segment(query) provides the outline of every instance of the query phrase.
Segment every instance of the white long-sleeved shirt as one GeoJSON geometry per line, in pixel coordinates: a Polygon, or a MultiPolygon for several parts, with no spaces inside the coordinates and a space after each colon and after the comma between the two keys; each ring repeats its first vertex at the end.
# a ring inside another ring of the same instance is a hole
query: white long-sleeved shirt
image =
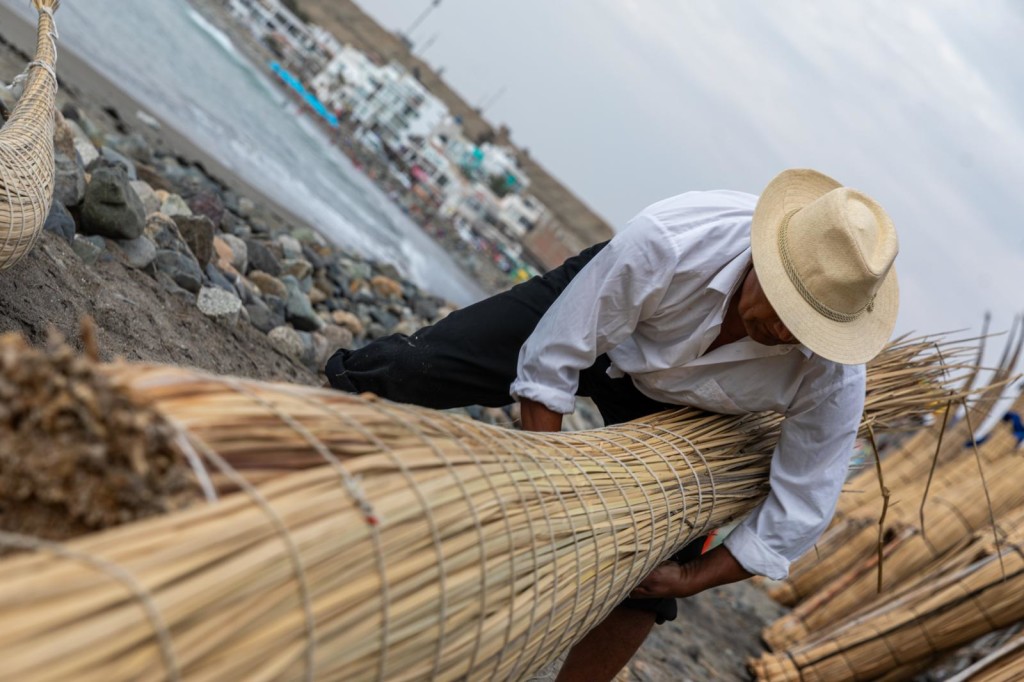
{"type": "Polygon", "coordinates": [[[771,465],[769,495],[728,537],[725,544],[745,570],[779,580],[789,574],[789,565],[815,543],[831,519],[847,470],[864,404],[865,376],[864,365],[842,365],[823,359],[801,345],[765,346],[745,338],[704,353],[719,333],[730,300],[751,264],[750,229],[757,196],[733,191],[688,192],[647,207],[577,274],[543,317],[521,350],[517,378],[509,390],[514,397],[534,400],[561,414],[573,412],[580,371],[592,365],[598,355],[606,352],[611,361],[609,376],[629,375],[639,391],[656,400],[730,414],[771,411],[785,415],[771,465]]]}

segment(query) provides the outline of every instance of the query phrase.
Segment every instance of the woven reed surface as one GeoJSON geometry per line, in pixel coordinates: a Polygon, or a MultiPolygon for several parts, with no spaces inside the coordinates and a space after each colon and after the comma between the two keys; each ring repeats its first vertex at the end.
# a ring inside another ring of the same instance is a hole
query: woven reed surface
{"type": "MultiPolygon", "coordinates": [[[[39,15],[37,49],[34,62],[40,62],[47,66],[33,65],[29,67],[27,84],[10,118],[0,132],[0,270],[9,268],[27,253],[35,244],[50,209],[54,186],[54,152],[53,148],[56,83],[56,30],[51,14],[41,11],[39,15]]],[[[55,0],[36,0],[36,5],[56,10],[59,3],[55,0]]]]}
{"type": "Polygon", "coordinates": [[[1018,636],[956,676],[948,680],[948,682],[1024,682],[1024,636],[1018,636]]]}
{"type": "MultiPolygon", "coordinates": [[[[0,541],[37,552],[0,561],[0,650],[4,675],[19,679],[310,679],[520,679],[547,664],[585,634],[652,568],[690,539],[745,513],[762,499],[780,419],[774,415],[718,416],[685,409],[622,426],[571,434],[532,434],[494,428],[453,416],[332,391],[214,377],[172,367],[102,366],[102,373],[177,429],[176,446],[207,461],[222,489],[241,488],[216,502],[55,545],[5,534],[0,541]]],[[[869,368],[868,423],[893,425],[948,398],[945,371],[927,351],[932,345],[910,342],[890,350],[869,368]]]]}

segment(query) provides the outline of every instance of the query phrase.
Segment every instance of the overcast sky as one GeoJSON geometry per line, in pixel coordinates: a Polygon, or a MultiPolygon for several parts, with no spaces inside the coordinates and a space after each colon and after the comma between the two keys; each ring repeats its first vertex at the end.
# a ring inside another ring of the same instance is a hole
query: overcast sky
{"type": "MultiPolygon", "coordinates": [[[[757,193],[782,168],[813,167],[873,196],[892,214],[900,234],[901,312],[897,331],[935,331],[978,326],[985,308],[993,310],[995,328],[1007,329],[1014,314],[1024,308],[1024,10],[1012,0],[826,0],[723,0],[681,3],[676,0],[445,0],[411,35],[420,46],[437,37],[422,53],[471,104],[483,105],[504,90],[484,113],[491,122],[509,124],[515,140],[617,229],[646,204],[689,189],[730,188],[757,193]]],[[[431,0],[360,1],[360,5],[389,29],[406,31],[431,0]]]]}

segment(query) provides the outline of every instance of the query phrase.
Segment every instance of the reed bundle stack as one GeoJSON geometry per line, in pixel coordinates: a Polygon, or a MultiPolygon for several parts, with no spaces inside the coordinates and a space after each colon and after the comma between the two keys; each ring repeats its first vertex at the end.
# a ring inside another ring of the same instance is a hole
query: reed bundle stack
{"type": "Polygon", "coordinates": [[[952,550],[962,546],[975,532],[990,526],[991,520],[1024,504],[1024,490],[1019,481],[1020,462],[1014,451],[1014,440],[1008,429],[1001,430],[980,448],[986,461],[984,478],[980,475],[977,462],[972,459],[957,460],[943,478],[937,475],[924,506],[925,529],[907,519],[893,526],[884,546],[881,585],[878,578],[877,524],[873,525],[874,538],[865,547],[863,558],[851,550],[843,555],[852,562],[831,574],[831,579],[814,594],[764,630],[763,639],[774,650],[782,650],[864,608],[881,594],[888,596],[903,583],[952,550]]]}
{"type": "MultiPolygon", "coordinates": [[[[927,489],[934,490],[945,482],[959,485],[963,472],[953,468],[973,467],[973,450],[963,446],[972,439],[972,429],[978,426],[992,409],[1012,377],[1024,344],[1024,325],[1015,324],[998,365],[987,385],[969,407],[969,413],[950,426],[945,407],[937,412],[935,424],[917,432],[881,461],[885,488],[892,493],[892,504],[886,508],[886,533],[890,536],[908,532],[908,527],[920,525],[921,512],[920,503],[927,489]]],[[[878,540],[878,519],[885,505],[875,466],[866,466],[848,482],[838,504],[833,524],[821,539],[816,548],[792,564],[789,577],[769,587],[769,594],[783,605],[794,606],[820,591],[841,572],[868,559],[875,553],[878,540]]],[[[1006,451],[990,447],[985,453],[998,458],[1006,451]]],[[[968,480],[978,480],[976,472],[968,480]]]]}
{"type": "Polygon", "coordinates": [[[26,254],[35,243],[49,212],[54,188],[54,152],[55,100],[57,88],[56,65],[56,30],[53,15],[59,5],[59,0],[32,0],[39,14],[36,55],[26,70],[24,90],[9,119],[0,131],[0,270],[10,267],[26,254]]]}
{"type": "Polygon", "coordinates": [[[877,601],[874,609],[863,613],[799,645],[780,653],[766,654],[750,664],[760,682],[813,681],[841,682],[845,680],[881,679],[907,679],[941,653],[970,642],[981,635],[1010,625],[1024,618],[1024,601],[1019,598],[1024,588],[1024,529],[1017,527],[998,551],[984,556],[961,568],[919,582],[915,589],[877,601]]]}
{"type": "Polygon", "coordinates": [[[953,677],[949,678],[946,682],[1020,682],[1024,677],[1024,635],[1019,635],[1013,639],[953,677]]]}
{"type": "MultiPolygon", "coordinates": [[[[77,415],[100,383],[139,407],[139,423],[125,415],[104,420],[101,433],[133,423],[136,433],[158,431],[182,461],[191,461],[201,488],[218,501],[134,522],[58,544],[12,533],[0,534],[4,545],[35,550],[0,560],[0,654],[4,674],[16,679],[50,680],[249,679],[520,679],[549,663],[598,623],[652,568],[691,539],[746,513],[762,499],[780,419],[774,415],[720,416],[684,409],[619,426],[579,433],[535,434],[495,428],[455,416],[334,391],[212,376],[178,368],[121,364],[96,366],[80,380],[58,375],[56,362],[50,381],[65,406],[46,421],[29,412],[6,417],[20,429],[78,433],[89,420],[77,415]]],[[[869,366],[865,425],[897,427],[949,399],[951,380],[931,340],[895,344],[869,366]]],[[[35,352],[17,338],[0,338],[0,386],[24,394],[38,373],[18,373],[35,352]]],[[[945,347],[946,360],[959,353],[945,347]]]]}

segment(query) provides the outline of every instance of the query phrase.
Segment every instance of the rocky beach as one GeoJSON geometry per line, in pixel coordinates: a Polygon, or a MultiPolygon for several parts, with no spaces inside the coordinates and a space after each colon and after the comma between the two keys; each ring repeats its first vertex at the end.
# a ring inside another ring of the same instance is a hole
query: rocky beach
{"type": "MultiPolygon", "coordinates": [[[[196,367],[214,373],[313,385],[324,383],[323,364],[336,348],[357,346],[390,333],[410,333],[447,315],[455,306],[404,278],[394,265],[362,257],[330,243],[317,228],[298,219],[288,206],[275,205],[178,131],[136,114],[142,107],[66,50],[61,55],[57,131],[55,136],[56,190],[45,230],[30,255],[0,275],[0,332],[21,332],[33,345],[42,345],[54,330],[80,348],[79,327],[85,315],[95,320],[101,357],[196,367]]],[[[659,628],[620,680],[747,680],[746,658],[760,651],[760,629],[783,611],[753,584],[737,584],[682,601],[679,620],[659,628]]],[[[9,83],[32,57],[23,51],[32,29],[0,7],[0,79],[9,83]]],[[[474,418],[513,427],[516,415],[513,409],[469,409],[474,418]]],[[[580,428],[594,422],[585,412],[568,426],[580,428]]]]}

